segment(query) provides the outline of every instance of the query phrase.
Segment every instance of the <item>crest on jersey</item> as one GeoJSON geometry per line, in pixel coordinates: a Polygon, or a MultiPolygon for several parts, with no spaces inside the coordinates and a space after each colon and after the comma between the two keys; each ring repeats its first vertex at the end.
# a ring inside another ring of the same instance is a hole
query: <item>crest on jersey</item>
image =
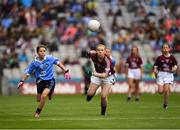
{"type": "Polygon", "coordinates": [[[169,59],[166,59],[166,62],[169,62],[169,59]]]}
{"type": "Polygon", "coordinates": [[[44,66],[45,70],[49,65],[47,62],[44,66]]]}

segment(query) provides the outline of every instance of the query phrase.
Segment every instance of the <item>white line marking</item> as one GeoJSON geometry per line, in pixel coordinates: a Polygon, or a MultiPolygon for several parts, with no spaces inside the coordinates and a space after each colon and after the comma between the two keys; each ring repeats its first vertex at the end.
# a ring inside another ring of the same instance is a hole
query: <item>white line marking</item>
{"type": "Polygon", "coordinates": [[[0,119],[0,121],[50,121],[48,120],[55,121],[90,121],[105,120],[179,120],[180,118],[180,117],[145,117],[147,118],[141,117],[137,117],[133,118],[123,117],[115,118],[111,117],[107,117],[93,118],[62,118],[64,117],[60,118],[46,118],[42,117],[41,119],[41,117],[38,119],[16,119],[18,118],[14,119],[0,119]]]}
{"type": "MultiPolygon", "coordinates": [[[[113,129],[114,128],[110,129],[112,128],[105,129],[101,128],[103,129],[96,129],[98,128],[92,129],[83,129],[85,128],[81,129],[82,128],[78,129],[74,129],[74,127],[73,130],[113,130],[117,130],[117,128],[113,129]]],[[[126,129],[118,128],[118,130],[153,130],[151,129],[128,129],[124,128],[126,129]]],[[[39,128],[41,129],[37,129],[31,128],[33,129],[22,129],[25,130],[51,130],[49,129],[43,129],[39,128]]],[[[157,130],[173,130],[171,129],[154,129],[157,130]]],[[[3,130],[13,130],[11,129],[0,129],[3,130]]],[[[72,129],[66,129],[65,127],[65,130],[72,130],[72,129]]],[[[55,130],[61,130],[59,129],[52,129],[55,130]]],[[[20,130],[18,129],[12,129],[15,130],[20,130]]],[[[178,129],[172,129],[175,130],[180,130],[178,129]]]]}

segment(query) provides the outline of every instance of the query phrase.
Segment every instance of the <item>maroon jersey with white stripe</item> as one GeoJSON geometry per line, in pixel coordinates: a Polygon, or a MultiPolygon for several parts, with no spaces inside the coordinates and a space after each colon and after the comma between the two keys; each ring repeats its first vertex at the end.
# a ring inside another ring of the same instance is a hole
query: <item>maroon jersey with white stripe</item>
{"type": "Polygon", "coordinates": [[[162,55],[158,56],[155,62],[154,66],[157,66],[158,71],[171,72],[173,66],[174,67],[176,64],[177,66],[177,61],[175,57],[172,55],[168,56],[170,57],[163,56],[165,55],[162,55]]]}
{"type": "Polygon", "coordinates": [[[142,64],[143,64],[142,60],[140,56],[136,56],[130,55],[127,59],[126,64],[128,64],[128,68],[133,69],[141,68],[142,64]]]}
{"type": "Polygon", "coordinates": [[[98,55],[95,53],[89,53],[89,58],[91,58],[94,64],[96,72],[101,73],[108,73],[110,75],[114,74],[115,72],[112,62],[111,58],[110,58],[106,56],[105,56],[103,60],[99,61],[98,59],[98,55]]]}

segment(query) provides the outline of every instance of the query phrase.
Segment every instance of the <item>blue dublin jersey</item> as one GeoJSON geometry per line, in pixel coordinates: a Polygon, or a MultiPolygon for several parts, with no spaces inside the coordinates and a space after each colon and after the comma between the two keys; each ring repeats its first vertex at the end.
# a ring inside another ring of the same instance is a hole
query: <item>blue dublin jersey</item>
{"type": "Polygon", "coordinates": [[[116,62],[114,58],[111,56],[110,59],[111,57],[113,67],[115,67],[116,62]]]}
{"type": "Polygon", "coordinates": [[[53,78],[54,78],[54,64],[59,64],[60,60],[59,62],[58,58],[48,55],[46,55],[44,59],[41,62],[37,56],[31,63],[30,63],[28,67],[25,71],[25,74],[31,75],[30,74],[34,73],[36,78],[39,78],[43,80],[49,80],[53,78]]]}

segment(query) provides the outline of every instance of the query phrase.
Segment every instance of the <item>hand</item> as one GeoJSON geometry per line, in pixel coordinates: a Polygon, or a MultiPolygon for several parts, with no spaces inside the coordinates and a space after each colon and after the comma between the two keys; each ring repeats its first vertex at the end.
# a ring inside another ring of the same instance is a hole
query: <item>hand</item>
{"type": "Polygon", "coordinates": [[[157,78],[157,73],[154,72],[154,77],[157,78]]]}
{"type": "Polygon", "coordinates": [[[128,78],[128,72],[125,72],[125,78],[128,78]]]}
{"type": "Polygon", "coordinates": [[[92,76],[93,72],[90,70],[88,70],[86,74],[90,77],[92,76]]]}
{"type": "Polygon", "coordinates": [[[18,84],[17,90],[18,89],[24,85],[24,81],[22,79],[18,84]]]}
{"type": "Polygon", "coordinates": [[[68,80],[72,79],[71,78],[71,76],[69,72],[66,72],[64,75],[64,77],[68,80]]]}
{"type": "Polygon", "coordinates": [[[172,67],[172,72],[175,73],[176,73],[177,69],[177,66],[173,66],[175,67],[172,67]]]}
{"type": "Polygon", "coordinates": [[[157,78],[158,72],[157,68],[154,68],[153,73],[155,78],[157,78]]]}

